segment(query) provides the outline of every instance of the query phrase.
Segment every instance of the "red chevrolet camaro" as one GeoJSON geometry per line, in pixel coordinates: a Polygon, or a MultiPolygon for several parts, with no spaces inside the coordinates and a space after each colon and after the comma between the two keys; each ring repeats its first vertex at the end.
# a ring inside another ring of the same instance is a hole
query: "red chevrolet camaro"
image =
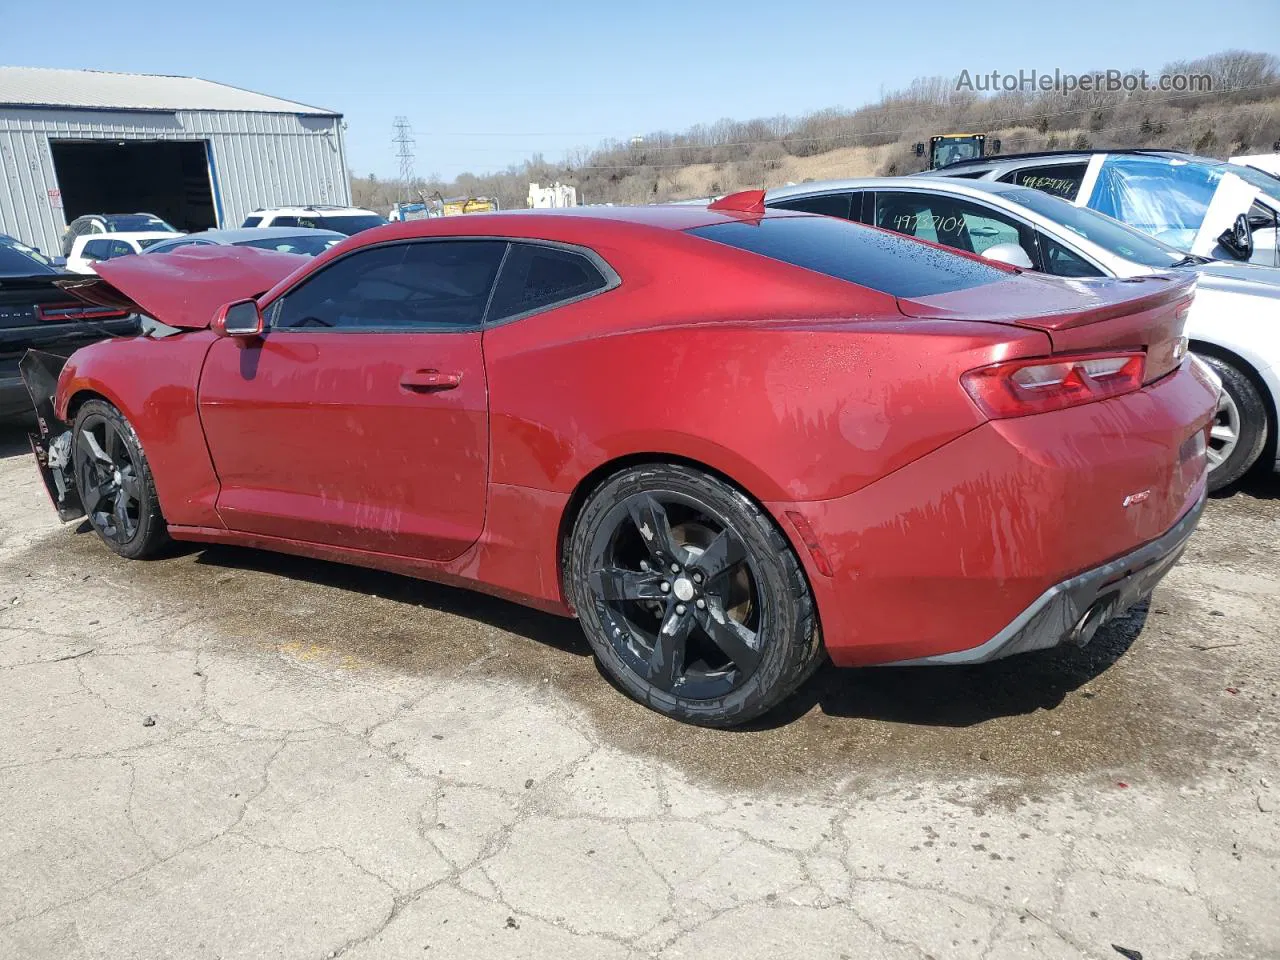
{"type": "Polygon", "coordinates": [[[1193,290],[1186,278],[1070,281],[1028,274],[847,221],[762,208],[759,197],[736,196],[712,205],[511,213],[392,224],[356,236],[311,261],[250,249],[193,249],[100,264],[98,278],[59,281],[90,302],[143,313],[160,322],[147,336],[94,344],[62,362],[32,354],[24,364],[42,422],[36,456],[64,520],[85,514],[106,545],[127,558],[153,557],[171,539],[242,545],[368,566],[474,588],[580,620],[599,661],[625,691],[654,709],[689,722],[725,726],[758,716],[789,696],[826,654],[838,665],[978,662],[1066,642],[1087,643],[1100,624],[1145,596],[1176,559],[1198,520],[1205,489],[1205,439],[1218,399],[1214,379],[1183,354],[1182,325],[1193,290]]]}

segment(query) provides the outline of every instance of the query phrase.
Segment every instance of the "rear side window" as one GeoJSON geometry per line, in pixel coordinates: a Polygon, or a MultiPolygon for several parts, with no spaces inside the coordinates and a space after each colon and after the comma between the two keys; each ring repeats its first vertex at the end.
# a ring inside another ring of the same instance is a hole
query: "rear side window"
{"type": "Polygon", "coordinates": [[[83,248],[83,257],[90,257],[102,260],[110,258],[112,241],[104,240],[91,240],[86,242],[83,248]]]}
{"type": "Polygon", "coordinates": [[[271,226],[280,227],[295,227],[299,226],[299,218],[295,216],[278,215],[273,218],[271,222],[271,226]]]}
{"type": "Polygon", "coordinates": [[[1077,163],[1023,168],[1001,178],[1005,182],[1028,187],[1072,201],[1078,192],[1087,168],[1087,163],[1077,163]]]}
{"type": "Polygon", "coordinates": [[[250,228],[257,227],[262,223],[262,216],[247,216],[242,224],[242,228],[250,228]]]}
{"type": "Polygon", "coordinates": [[[940,294],[1005,280],[1007,275],[1003,270],[896,235],[831,217],[777,216],[760,220],[731,222],[695,228],[688,233],[899,297],[912,298],[940,294]]]}
{"type": "Polygon", "coordinates": [[[784,199],[768,205],[777,208],[851,219],[850,214],[852,194],[846,193],[833,193],[784,199]]]}
{"type": "Polygon", "coordinates": [[[490,321],[500,320],[574,300],[608,287],[609,281],[591,259],[580,253],[559,248],[517,242],[512,247],[503,268],[501,278],[488,314],[490,321]]]}

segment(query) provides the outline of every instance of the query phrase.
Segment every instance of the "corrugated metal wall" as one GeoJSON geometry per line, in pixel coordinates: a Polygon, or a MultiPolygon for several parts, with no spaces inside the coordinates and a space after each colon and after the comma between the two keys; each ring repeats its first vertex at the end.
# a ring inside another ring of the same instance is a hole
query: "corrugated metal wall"
{"type": "Polygon", "coordinates": [[[58,253],[65,226],[49,139],[182,140],[208,141],[212,147],[215,201],[222,227],[238,227],[247,213],[255,208],[297,202],[351,204],[340,117],[284,114],[205,112],[125,112],[64,109],[24,109],[0,107],[0,230],[49,253],[58,253]]]}

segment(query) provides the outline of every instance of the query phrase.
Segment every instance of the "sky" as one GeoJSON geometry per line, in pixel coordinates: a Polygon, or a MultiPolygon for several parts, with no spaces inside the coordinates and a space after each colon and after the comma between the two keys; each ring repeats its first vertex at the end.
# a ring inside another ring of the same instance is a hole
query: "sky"
{"type": "Polygon", "coordinates": [[[1148,68],[1233,48],[1280,54],[1280,0],[1075,0],[1071,3],[956,4],[955,0],[884,2],[653,0],[647,2],[490,0],[482,3],[444,3],[427,0],[169,3],[118,4],[58,0],[56,18],[47,4],[0,0],[0,64],[198,76],[343,113],[349,162],[355,175],[396,176],[395,117],[408,117],[418,176],[498,170],[538,153],[557,162],[572,148],[696,124],[864,105],[923,76],[959,77],[960,73],[1148,68]]]}

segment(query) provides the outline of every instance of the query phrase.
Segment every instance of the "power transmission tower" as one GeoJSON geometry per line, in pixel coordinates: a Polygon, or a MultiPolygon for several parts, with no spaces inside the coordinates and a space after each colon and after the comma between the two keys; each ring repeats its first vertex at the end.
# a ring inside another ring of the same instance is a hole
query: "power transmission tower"
{"type": "Polygon", "coordinates": [[[394,123],[394,135],[392,141],[397,147],[396,155],[399,165],[400,182],[399,199],[403,202],[411,198],[407,196],[415,178],[414,169],[414,158],[413,145],[417,142],[413,139],[411,126],[406,116],[396,116],[394,123]]]}

